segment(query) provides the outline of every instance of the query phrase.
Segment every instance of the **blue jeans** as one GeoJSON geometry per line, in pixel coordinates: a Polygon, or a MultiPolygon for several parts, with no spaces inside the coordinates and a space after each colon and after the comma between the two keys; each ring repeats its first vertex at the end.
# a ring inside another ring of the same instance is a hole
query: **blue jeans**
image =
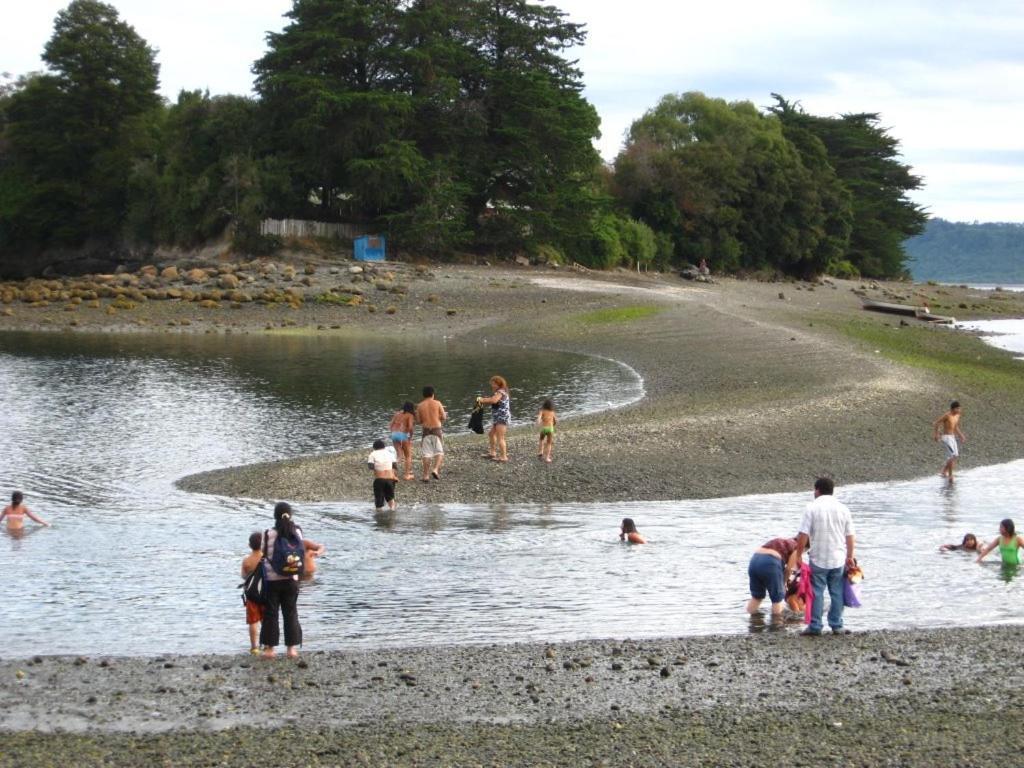
{"type": "Polygon", "coordinates": [[[830,605],[827,618],[829,626],[835,631],[842,629],[844,604],[843,599],[843,580],[845,568],[841,566],[836,568],[820,568],[811,562],[812,584],[814,596],[812,608],[812,618],[808,629],[813,632],[820,632],[822,628],[822,617],[824,606],[824,599],[826,586],[830,597],[830,605]]]}

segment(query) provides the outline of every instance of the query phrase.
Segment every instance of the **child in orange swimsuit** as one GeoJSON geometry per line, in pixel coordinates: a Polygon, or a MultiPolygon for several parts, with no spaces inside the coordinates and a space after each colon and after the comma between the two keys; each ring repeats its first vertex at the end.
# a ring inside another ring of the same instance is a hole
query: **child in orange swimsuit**
{"type": "Polygon", "coordinates": [[[46,527],[50,527],[50,523],[38,517],[23,503],[24,499],[23,493],[15,490],[12,494],[11,504],[4,508],[0,516],[0,522],[6,518],[8,531],[19,531],[24,528],[24,519],[26,516],[35,522],[46,527]]]}

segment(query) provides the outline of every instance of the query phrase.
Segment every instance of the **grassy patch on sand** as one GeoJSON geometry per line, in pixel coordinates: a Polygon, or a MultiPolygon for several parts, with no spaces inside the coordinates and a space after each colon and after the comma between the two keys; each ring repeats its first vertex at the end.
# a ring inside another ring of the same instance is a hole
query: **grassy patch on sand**
{"type": "Polygon", "coordinates": [[[1024,362],[1013,359],[1010,353],[992,348],[976,337],[966,333],[943,328],[890,326],[856,320],[836,323],[833,327],[893,361],[940,374],[964,384],[977,385],[1002,392],[1024,394],[1024,362]]]}
{"type": "Polygon", "coordinates": [[[593,325],[628,322],[656,315],[662,311],[662,307],[646,305],[637,305],[598,310],[578,315],[577,318],[582,324],[593,325]]]}

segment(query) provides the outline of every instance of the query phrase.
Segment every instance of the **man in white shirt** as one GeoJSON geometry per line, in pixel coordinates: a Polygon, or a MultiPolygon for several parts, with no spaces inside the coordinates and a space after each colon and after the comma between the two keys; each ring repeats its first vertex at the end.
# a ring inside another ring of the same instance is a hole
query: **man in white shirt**
{"type": "Polygon", "coordinates": [[[819,636],[822,632],[822,618],[826,587],[830,598],[830,605],[827,617],[828,623],[834,634],[849,633],[843,627],[843,579],[846,568],[854,565],[855,537],[851,514],[848,508],[833,497],[834,482],[827,478],[818,478],[814,485],[814,501],[808,504],[800,525],[798,540],[798,561],[809,544],[813,592],[812,621],[802,635],[819,636]]]}

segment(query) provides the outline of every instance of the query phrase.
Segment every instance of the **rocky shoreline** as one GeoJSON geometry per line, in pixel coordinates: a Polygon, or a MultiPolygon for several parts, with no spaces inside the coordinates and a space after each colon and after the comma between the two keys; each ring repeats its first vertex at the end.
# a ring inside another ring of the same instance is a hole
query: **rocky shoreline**
{"type": "MultiPolygon", "coordinates": [[[[805,489],[815,474],[829,471],[840,484],[908,478],[934,472],[939,458],[929,437],[930,421],[953,395],[964,401],[969,466],[1020,458],[1021,408],[1017,369],[1001,367],[1010,357],[961,334],[860,311],[860,296],[929,302],[935,312],[973,316],[1024,316],[1024,298],[962,288],[852,282],[762,283],[727,280],[698,286],[668,275],[596,274],[546,269],[389,264],[372,268],[303,255],[288,271],[280,260],[206,265],[204,280],[186,286],[189,265],[158,265],[135,274],[51,281],[44,298],[38,283],[0,284],[0,330],[58,330],[62,332],[265,333],[440,335],[601,355],[628,363],[643,376],[647,397],[632,406],[564,422],[550,468],[536,462],[533,427],[512,430],[512,461],[504,467],[479,459],[479,438],[456,438],[442,482],[401,484],[401,503],[679,499],[805,489]],[[248,302],[223,292],[251,290],[248,302]]],[[[249,765],[271,761],[293,765],[751,765],[983,765],[1019,753],[1024,744],[1019,665],[1020,627],[875,632],[810,640],[754,624],[751,636],[305,653],[300,664],[225,656],[6,659],[0,662],[6,697],[0,712],[0,766],[249,765]]],[[[361,452],[224,470],[183,479],[181,486],[199,492],[291,500],[362,499],[366,492],[361,452]]]]}
{"type": "Polygon", "coordinates": [[[224,656],[169,656],[157,658],[46,658],[0,662],[0,675],[5,681],[5,705],[0,711],[0,766],[246,765],[285,760],[291,765],[759,765],[784,759],[795,765],[980,765],[1018,753],[1024,745],[1024,708],[1015,692],[1024,680],[1017,658],[1024,629],[1017,627],[861,633],[843,637],[800,638],[792,627],[765,628],[746,636],[429,648],[305,654],[299,663],[224,656]]]}

